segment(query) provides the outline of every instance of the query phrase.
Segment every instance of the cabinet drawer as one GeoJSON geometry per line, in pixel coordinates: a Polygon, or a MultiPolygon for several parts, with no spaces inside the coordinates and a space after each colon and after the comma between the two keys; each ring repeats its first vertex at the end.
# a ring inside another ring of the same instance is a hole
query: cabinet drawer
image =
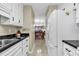
{"type": "Polygon", "coordinates": [[[27,56],[27,52],[26,54],[24,51],[23,56],[27,56]]]}
{"type": "Polygon", "coordinates": [[[18,49],[14,52],[13,56],[22,56],[22,49],[20,49],[22,48],[18,49]]]}
{"type": "Polygon", "coordinates": [[[29,43],[28,39],[24,39],[23,42],[23,46],[26,45],[30,44],[29,43]]]}
{"type": "Polygon", "coordinates": [[[30,44],[27,42],[23,42],[23,46],[28,45],[30,44]]]}
{"type": "Polygon", "coordinates": [[[28,47],[23,47],[24,52],[26,50],[28,50],[28,47]]]}
{"type": "Polygon", "coordinates": [[[28,49],[28,47],[23,47],[23,55],[27,55],[28,49]]]}
{"type": "Polygon", "coordinates": [[[1,55],[5,56],[10,55],[13,53],[14,53],[15,50],[22,48],[22,42],[20,42],[16,44],[2,52],[1,55]]]}
{"type": "Polygon", "coordinates": [[[10,53],[4,56],[16,56],[15,53],[16,55],[19,51],[20,49],[22,52],[22,48],[18,47],[10,53]]]}
{"type": "Polygon", "coordinates": [[[24,39],[23,42],[24,45],[27,41],[28,44],[28,39],[24,39]]]}
{"type": "Polygon", "coordinates": [[[28,50],[26,49],[23,50],[23,55],[26,56],[28,52],[28,50]]]}
{"type": "Polygon", "coordinates": [[[28,47],[28,43],[26,42],[27,43],[23,44],[23,47],[28,47]]]}

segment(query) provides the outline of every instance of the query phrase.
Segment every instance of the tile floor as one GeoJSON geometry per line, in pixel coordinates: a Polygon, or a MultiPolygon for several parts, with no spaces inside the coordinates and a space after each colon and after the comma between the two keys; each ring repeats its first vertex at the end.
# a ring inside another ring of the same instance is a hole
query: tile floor
{"type": "Polygon", "coordinates": [[[31,52],[33,53],[29,55],[31,56],[47,56],[47,49],[45,44],[45,40],[36,40],[35,43],[35,47],[33,52],[31,52]]]}

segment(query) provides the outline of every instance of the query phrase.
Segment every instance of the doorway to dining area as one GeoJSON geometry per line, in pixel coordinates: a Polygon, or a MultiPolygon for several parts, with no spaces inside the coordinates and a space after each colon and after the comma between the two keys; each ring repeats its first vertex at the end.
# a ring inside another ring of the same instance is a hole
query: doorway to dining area
{"type": "Polygon", "coordinates": [[[35,30],[36,28],[35,33],[35,40],[40,40],[40,39],[44,40],[45,38],[45,31],[44,26],[35,26],[35,30]]]}

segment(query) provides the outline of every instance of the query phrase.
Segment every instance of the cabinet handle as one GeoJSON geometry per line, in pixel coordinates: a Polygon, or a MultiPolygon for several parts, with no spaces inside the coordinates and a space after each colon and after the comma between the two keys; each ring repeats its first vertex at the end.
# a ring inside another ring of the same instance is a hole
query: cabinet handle
{"type": "Polygon", "coordinates": [[[12,17],[13,22],[14,21],[14,17],[12,17]]]}
{"type": "Polygon", "coordinates": [[[20,19],[19,22],[20,24],[20,19]]]}
{"type": "Polygon", "coordinates": [[[27,39],[26,41],[28,41],[27,39]]]}
{"type": "Polygon", "coordinates": [[[72,52],[66,48],[65,48],[68,52],[72,52]]]}
{"type": "Polygon", "coordinates": [[[28,52],[26,52],[26,55],[28,55],[28,52]]]}
{"type": "Polygon", "coordinates": [[[10,24],[10,19],[9,22],[10,24]]]}
{"type": "Polygon", "coordinates": [[[25,46],[28,47],[28,45],[25,46]]]}
{"type": "Polygon", "coordinates": [[[57,47],[59,46],[54,46],[57,47]]]}

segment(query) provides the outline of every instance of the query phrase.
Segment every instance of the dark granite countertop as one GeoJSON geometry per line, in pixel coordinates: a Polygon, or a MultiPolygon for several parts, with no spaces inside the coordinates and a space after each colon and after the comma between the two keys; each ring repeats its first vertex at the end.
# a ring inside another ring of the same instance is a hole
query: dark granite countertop
{"type": "Polygon", "coordinates": [[[16,38],[16,40],[14,40],[9,44],[2,47],[0,47],[0,53],[14,45],[19,42],[23,40],[29,36],[29,33],[22,33],[21,36],[22,37],[18,39],[15,37],[15,34],[6,35],[4,36],[0,36],[0,40],[6,39],[4,40],[9,39],[15,39],[16,38]]]}
{"type": "Polygon", "coordinates": [[[75,48],[77,49],[79,46],[79,40],[63,40],[61,41],[69,45],[70,45],[75,48]]]}

